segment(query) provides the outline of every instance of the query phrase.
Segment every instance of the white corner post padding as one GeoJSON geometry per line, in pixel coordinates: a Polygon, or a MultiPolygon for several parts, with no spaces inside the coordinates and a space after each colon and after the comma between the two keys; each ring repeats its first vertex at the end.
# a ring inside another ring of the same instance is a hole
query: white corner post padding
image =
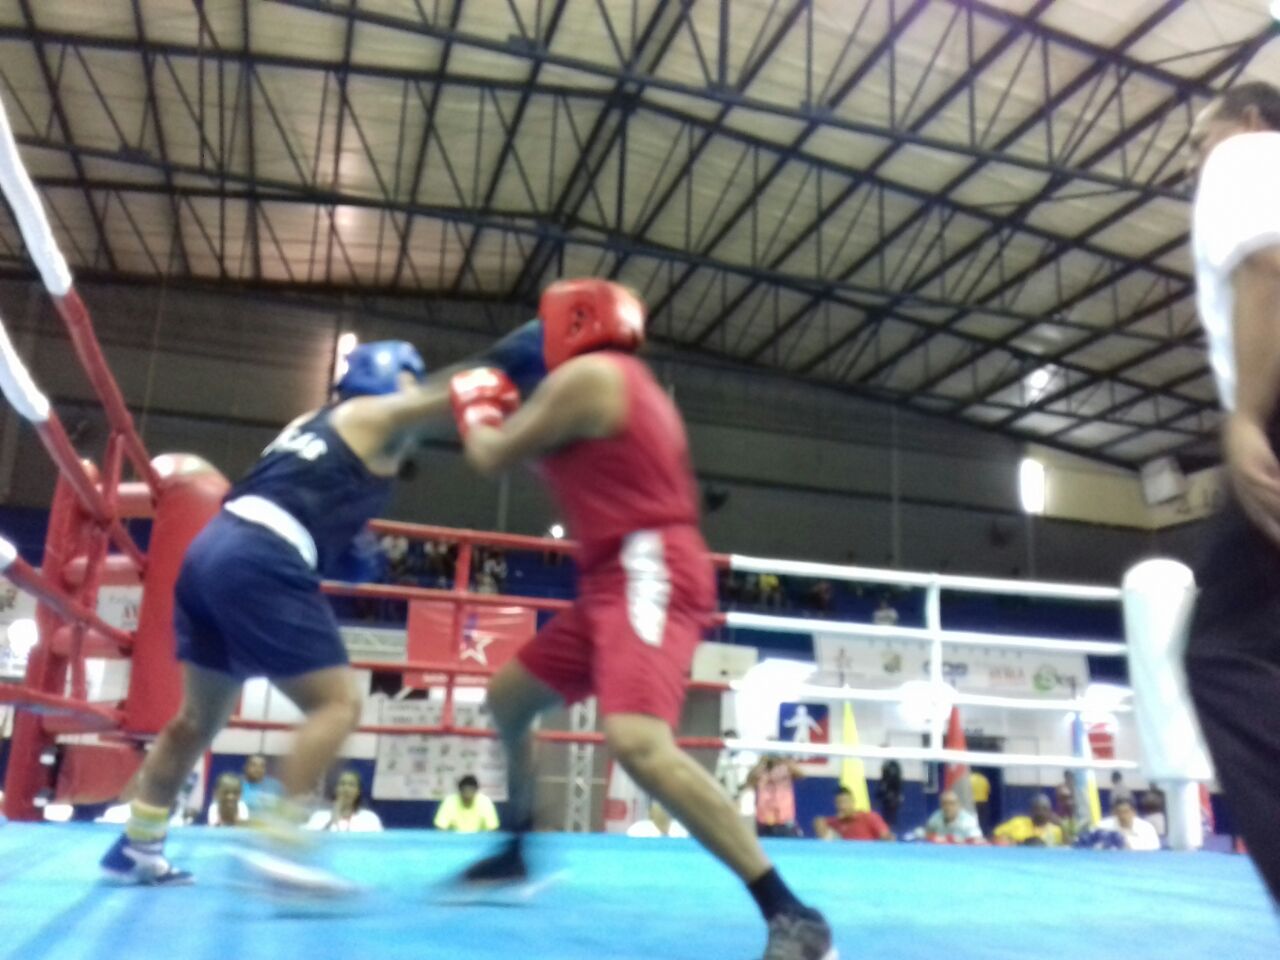
{"type": "Polygon", "coordinates": [[[26,245],[47,289],[53,296],[65,296],[72,287],[72,278],[66,262],[57,245],[39,197],[22,161],[7,114],[0,101],[0,186],[17,220],[26,245]]]}
{"type": "Polygon", "coordinates": [[[35,384],[13,345],[9,337],[2,318],[0,318],[0,388],[9,402],[22,417],[32,424],[42,424],[49,419],[50,403],[35,384]]]}
{"type": "Polygon", "coordinates": [[[1143,769],[1148,778],[1166,792],[1169,844],[1175,849],[1196,849],[1203,845],[1203,828],[1198,785],[1213,779],[1213,768],[1190,700],[1183,659],[1197,589],[1191,569],[1168,558],[1141,562],[1127,572],[1123,582],[1123,607],[1135,717],[1142,746],[1143,769]]]}

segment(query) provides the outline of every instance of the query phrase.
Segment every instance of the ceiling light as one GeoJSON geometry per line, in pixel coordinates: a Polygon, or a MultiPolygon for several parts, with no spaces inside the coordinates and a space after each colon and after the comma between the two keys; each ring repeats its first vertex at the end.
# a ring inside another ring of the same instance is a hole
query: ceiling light
{"type": "Polygon", "coordinates": [[[555,539],[563,539],[565,536],[565,529],[563,525],[559,523],[555,523],[550,527],[548,532],[551,537],[555,539]]]}

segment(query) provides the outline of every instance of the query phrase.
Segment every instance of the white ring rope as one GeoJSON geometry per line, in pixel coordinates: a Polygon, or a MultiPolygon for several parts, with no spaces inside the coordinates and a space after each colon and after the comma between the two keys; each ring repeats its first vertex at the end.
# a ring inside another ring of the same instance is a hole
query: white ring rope
{"type": "Polygon", "coordinates": [[[24,419],[35,425],[46,423],[49,417],[50,407],[48,399],[36,386],[13,345],[9,337],[2,318],[0,318],[0,388],[10,403],[24,419]]]}
{"type": "Polygon", "coordinates": [[[876,568],[763,558],[732,554],[730,558],[730,568],[736,571],[871,583],[879,583],[918,587],[936,586],[943,590],[1021,595],[1034,597],[1107,601],[1120,601],[1120,588],[1089,585],[1052,583],[953,575],[913,573],[876,568]]]}
{"type": "Polygon", "coordinates": [[[66,295],[72,287],[72,278],[66,261],[58,247],[39,197],[21,159],[8,117],[2,102],[0,102],[0,186],[14,213],[29,252],[49,292],[58,297],[66,295]]]}
{"type": "MultiPolygon", "coordinates": [[[[786,692],[801,700],[825,700],[835,702],[872,702],[903,703],[916,700],[947,706],[972,706],[1019,710],[1075,712],[1104,711],[1110,713],[1132,712],[1133,707],[1126,703],[1109,703],[1104,706],[1087,699],[1058,699],[959,693],[947,685],[941,691],[913,691],[909,694],[900,687],[876,689],[826,686],[819,684],[804,684],[786,692]]],[[[737,680],[729,686],[736,691],[750,689],[749,685],[737,680]]],[[[1131,695],[1132,691],[1124,690],[1124,695],[1131,695]]]]}
{"type": "Polygon", "coordinates": [[[889,747],[852,746],[749,739],[729,739],[724,742],[727,749],[734,752],[835,758],[887,759],[999,767],[1046,767],[1094,770],[1135,770],[1140,767],[1136,761],[1096,759],[1062,755],[1015,754],[899,746],[889,747]]]}
{"type": "Polygon", "coordinates": [[[1112,641],[1055,639],[963,631],[933,631],[927,628],[903,627],[740,612],[726,613],[727,626],[773,632],[820,634],[865,639],[898,639],[932,643],[936,635],[945,644],[1073,653],[1102,656],[1126,656],[1126,644],[1112,641]]]}

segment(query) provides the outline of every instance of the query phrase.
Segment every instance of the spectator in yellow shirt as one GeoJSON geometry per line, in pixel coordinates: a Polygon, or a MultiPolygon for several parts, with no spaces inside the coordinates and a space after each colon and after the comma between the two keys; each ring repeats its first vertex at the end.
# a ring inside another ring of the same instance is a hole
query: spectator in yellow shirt
{"type": "Polygon", "coordinates": [[[465,833],[490,832],[499,829],[499,821],[495,805],[491,799],[479,792],[478,780],[473,775],[467,775],[458,780],[458,792],[445,798],[438,809],[434,822],[436,829],[465,833]]]}
{"type": "Polygon", "coordinates": [[[1053,812],[1051,803],[1047,796],[1040,794],[1033,799],[1029,815],[1016,816],[997,827],[994,833],[995,841],[1011,844],[1033,846],[1064,846],[1064,835],[1061,827],[1053,821],[1053,812]]]}

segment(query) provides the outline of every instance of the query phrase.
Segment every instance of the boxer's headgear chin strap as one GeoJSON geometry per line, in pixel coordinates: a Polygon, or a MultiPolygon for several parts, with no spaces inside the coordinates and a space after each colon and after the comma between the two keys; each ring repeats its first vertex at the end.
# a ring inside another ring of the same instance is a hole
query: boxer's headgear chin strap
{"type": "Polygon", "coordinates": [[[540,300],[539,314],[543,327],[543,349],[547,369],[551,370],[575,356],[598,349],[637,350],[644,343],[646,313],[644,305],[636,295],[622,285],[597,278],[585,278],[559,281],[546,288],[540,300]]]}
{"type": "Polygon", "coordinates": [[[406,341],[380,341],[359,345],[347,357],[347,370],[333,387],[341,400],[357,396],[391,395],[400,389],[400,374],[410,372],[419,383],[425,379],[427,371],[425,363],[416,348],[406,341]]]}

